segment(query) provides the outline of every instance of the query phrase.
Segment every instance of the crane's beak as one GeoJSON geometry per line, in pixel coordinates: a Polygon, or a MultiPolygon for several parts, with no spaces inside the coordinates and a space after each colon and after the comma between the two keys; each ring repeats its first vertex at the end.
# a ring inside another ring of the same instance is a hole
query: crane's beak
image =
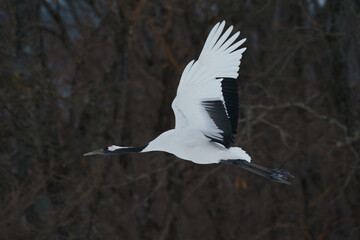
{"type": "Polygon", "coordinates": [[[100,149],[96,150],[83,154],[83,156],[87,156],[101,154],[102,156],[105,152],[104,153],[104,149],[100,149]]]}

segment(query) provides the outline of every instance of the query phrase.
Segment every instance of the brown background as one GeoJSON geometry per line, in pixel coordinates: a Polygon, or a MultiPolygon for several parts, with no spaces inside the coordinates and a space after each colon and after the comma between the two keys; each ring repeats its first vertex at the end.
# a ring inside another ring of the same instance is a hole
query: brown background
{"type": "Polygon", "coordinates": [[[1,0],[0,5],[0,130],[0,239],[315,239],[359,239],[360,223],[359,159],[360,139],[360,61],[359,57],[360,31],[359,2],[351,0],[327,0],[323,6],[314,0],[220,1],[195,1],[173,0],[168,1],[76,0],[1,0]],[[81,154],[109,144],[139,145],[151,140],[163,131],[174,127],[174,117],[170,106],[183,68],[191,60],[198,57],[211,26],[224,19],[248,39],[239,77],[240,115],[235,145],[243,147],[257,163],[270,167],[288,169],[296,176],[292,186],[277,184],[236,167],[221,165],[196,165],[159,152],[108,157],[100,156],[85,158],[81,154]]]}

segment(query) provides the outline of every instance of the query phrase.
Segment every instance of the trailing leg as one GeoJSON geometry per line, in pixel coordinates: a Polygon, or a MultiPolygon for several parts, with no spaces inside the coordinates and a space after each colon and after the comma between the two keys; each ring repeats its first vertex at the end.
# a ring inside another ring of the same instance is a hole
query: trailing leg
{"type": "Polygon", "coordinates": [[[248,162],[244,160],[238,159],[240,160],[221,160],[220,162],[237,166],[249,171],[266,178],[273,181],[290,185],[292,184],[288,181],[288,178],[293,178],[295,177],[288,172],[288,171],[280,169],[270,169],[251,162],[248,162]],[[270,173],[271,174],[267,174],[263,172],[261,172],[255,169],[254,168],[256,168],[263,171],[270,173]],[[255,167],[251,168],[248,166],[255,167]]]}

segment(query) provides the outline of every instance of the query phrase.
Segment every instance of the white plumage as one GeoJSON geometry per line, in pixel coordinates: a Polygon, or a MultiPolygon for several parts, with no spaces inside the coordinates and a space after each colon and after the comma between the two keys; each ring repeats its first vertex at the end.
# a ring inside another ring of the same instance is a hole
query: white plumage
{"type": "Polygon", "coordinates": [[[241,61],[242,55],[246,48],[239,48],[247,39],[237,40],[241,32],[231,33],[234,27],[230,26],[224,33],[225,21],[214,26],[208,36],[201,53],[197,61],[192,60],[187,65],[184,70],[179,83],[176,96],[172,103],[176,123],[174,129],[164,132],[152,141],[145,145],[137,147],[123,147],[112,145],[83,155],[101,154],[116,155],[131,152],[165,151],[173,154],[180,158],[199,164],[209,164],[223,162],[236,165],[278,182],[287,183],[284,179],[292,175],[283,170],[269,169],[250,162],[251,158],[245,151],[238,147],[229,147],[233,140],[233,136],[236,132],[238,116],[238,101],[237,82],[238,72],[241,61]],[[248,167],[244,164],[272,173],[272,175],[265,174],[248,167]]]}
{"type": "MultiPolygon", "coordinates": [[[[202,102],[207,101],[222,101],[225,111],[223,114],[227,115],[226,108],[221,85],[223,78],[231,78],[236,81],[242,54],[247,48],[236,49],[246,40],[244,39],[231,45],[239,35],[239,32],[235,33],[231,38],[227,40],[233,28],[232,25],[221,37],[225,24],[225,20],[221,24],[217,23],[210,32],[199,58],[197,61],[191,61],[185,68],[180,80],[176,96],[172,104],[176,120],[175,129],[170,133],[176,142],[175,147],[170,146],[170,152],[181,158],[201,164],[213,163],[217,163],[222,159],[242,159],[250,161],[250,156],[244,151],[240,149],[228,148],[216,142],[209,141],[209,137],[223,142],[223,136],[221,135],[225,130],[218,127],[206,110],[202,102]]],[[[152,144],[149,143],[150,149],[152,144]]]]}

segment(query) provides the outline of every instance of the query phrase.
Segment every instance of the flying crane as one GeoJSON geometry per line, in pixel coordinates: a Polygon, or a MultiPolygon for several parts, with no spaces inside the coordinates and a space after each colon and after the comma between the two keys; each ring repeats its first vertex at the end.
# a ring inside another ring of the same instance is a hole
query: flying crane
{"type": "Polygon", "coordinates": [[[183,72],[178,87],[176,96],[171,105],[175,116],[175,128],[164,132],[152,141],[142,146],[127,147],[112,145],[83,154],[86,156],[98,154],[105,155],[117,155],[136,152],[141,153],[153,151],[162,151],[170,153],[182,159],[199,164],[206,164],[223,163],[235,165],[276,182],[290,184],[288,179],[293,177],[288,171],[280,169],[270,169],[251,162],[251,158],[241,147],[229,147],[234,141],[233,135],[237,133],[238,114],[239,110],[237,77],[242,55],[247,48],[239,48],[247,39],[236,41],[241,32],[230,35],[234,26],[229,27],[224,33],[225,21],[216,24],[210,32],[200,55],[197,61],[193,60],[188,63],[183,72]]]}

